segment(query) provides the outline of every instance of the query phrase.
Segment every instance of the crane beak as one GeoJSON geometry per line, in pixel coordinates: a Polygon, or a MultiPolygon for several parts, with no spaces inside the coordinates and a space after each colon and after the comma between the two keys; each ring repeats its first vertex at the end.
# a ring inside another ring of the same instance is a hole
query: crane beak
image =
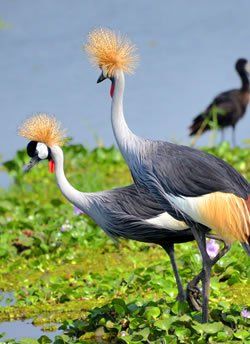
{"type": "Polygon", "coordinates": [[[41,159],[37,156],[39,155],[36,155],[33,157],[32,158],[28,164],[24,165],[23,169],[24,173],[26,173],[33,167],[37,164],[38,164],[41,159]]]}
{"type": "Polygon", "coordinates": [[[104,72],[102,72],[97,81],[97,83],[99,83],[105,80],[106,79],[108,78],[104,76],[103,73],[104,72]]]}

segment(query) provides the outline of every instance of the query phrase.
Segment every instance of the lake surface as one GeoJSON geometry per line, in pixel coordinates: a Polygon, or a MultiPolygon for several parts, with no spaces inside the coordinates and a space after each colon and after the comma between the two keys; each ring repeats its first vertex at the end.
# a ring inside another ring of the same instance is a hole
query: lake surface
{"type": "MultiPolygon", "coordinates": [[[[42,331],[41,327],[32,325],[31,320],[24,320],[26,321],[16,320],[18,321],[6,322],[1,322],[0,325],[0,333],[5,333],[3,339],[13,339],[18,340],[24,338],[29,338],[38,339],[40,336],[45,335],[51,339],[55,338],[56,335],[60,335],[64,332],[58,330],[50,332],[51,331],[42,331]]],[[[1,343],[3,343],[1,338],[1,343]]]]}
{"type": "MultiPolygon", "coordinates": [[[[203,109],[218,92],[239,86],[239,80],[234,70],[235,60],[239,57],[250,57],[250,0],[199,1],[163,0],[155,2],[147,0],[128,1],[118,0],[76,0],[72,1],[60,0],[1,0],[0,5],[0,71],[1,75],[0,90],[1,111],[0,116],[0,152],[5,160],[11,158],[17,149],[25,147],[27,142],[16,134],[18,124],[28,116],[38,112],[46,112],[56,115],[68,130],[68,135],[74,138],[74,142],[80,142],[92,148],[100,138],[107,146],[115,142],[110,123],[110,102],[108,82],[96,85],[99,72],[92,68],[82,48],[88,32],[95,27],[104,26],[126,33],[137,46],[140,56],[140,64],[135,74],[127,77],[125,100],[125,114],[130,127],[139,135],[150,138],[175,140],[182,143],[189,143],[187,128],[192,118],[203,109]]],[[[239,144],[244,139],[249,138],[250,113],[238,125],[237,134],[239,144]]],[[[7,185],[7,178],[2,176],[0,180],[0,185],[7,185]]],[[[199,142],[203,144],[209,140],[206,134],[199,142]]],[[[232,137],[229,129],[227,137],[232,137]]]]}
{"type": "MultiPolygon", "coordinates": [[[[18,340],[27,337],[37,339],[41,336],[45,335],[52,339],[56,337],[55,336],[64,333],[60,330],[52,331],[43,331],[41,326],[34,326],[32,323],[32,319],[27,319],[22,321],[23,320],[8,321],[0,322],[0,334],[5,333],[3,339],[14,339],[18,340]]],[[[0,307],[13,306],[15,302],[14,292],[6,292],[0,291],[0,307]]],[[[2,344],[2,337],[0,340],[2,344]]]]}
{"type": "Polygon", "coordinates": [[[10,306],[14,305],[16,301],[15,300],[14,292],[6,292],[0,291],[0,307],[3,307],[10,306]]]}

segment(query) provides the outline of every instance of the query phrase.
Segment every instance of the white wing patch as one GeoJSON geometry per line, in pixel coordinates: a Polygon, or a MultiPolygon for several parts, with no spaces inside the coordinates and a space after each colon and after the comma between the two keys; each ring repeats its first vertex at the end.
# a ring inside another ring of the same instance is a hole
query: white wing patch
{"type": "Polygon", "coordinates": [[[148,223],[162,227],[167,229],[174,230],[184,230],[188,228],[187,224],[185,222],[176,220],[171,215],[166,212],[163,213],[157,216],[146,220],[148,223]]]}
{"type": "Polygon", "coordinates": [[[207,226],[208,224],[203,222],[205,221],[204,220],[201,215],[199,210],[199,206],[203,200],[207,197],[209,197],[209,195],[204,195],[196,197],[186,197],[184,196],[180,197],[169,195],[168,196],[168,200],[179,210],[191,217],[194,221],[202,224],[207,226]]]}

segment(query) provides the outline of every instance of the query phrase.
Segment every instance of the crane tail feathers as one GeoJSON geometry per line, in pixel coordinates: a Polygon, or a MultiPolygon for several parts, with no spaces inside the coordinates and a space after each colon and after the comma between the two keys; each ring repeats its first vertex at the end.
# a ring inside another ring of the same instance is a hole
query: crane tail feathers
{"type": "Polygon", "coordinates": [[[194,119],[192,124],[190,125],[189,130],[189,136],[193,136],[199,133],[201,134],[209,129],[209,127],[205,120],[204,114],[200,114],[195,118],[194,119]]]}
{"type": "Polygon", "coordinates": [[[227,241],[230,242],[237,240],[248,245],[250,244],[250,228],[249,205],[249,198],[246,200],[229,193],[216,192],[205,196],[201,198],[199,206],[200,214],[203,221],[199,221],[211,228],[215,228],[219,235],[227,241]]]}

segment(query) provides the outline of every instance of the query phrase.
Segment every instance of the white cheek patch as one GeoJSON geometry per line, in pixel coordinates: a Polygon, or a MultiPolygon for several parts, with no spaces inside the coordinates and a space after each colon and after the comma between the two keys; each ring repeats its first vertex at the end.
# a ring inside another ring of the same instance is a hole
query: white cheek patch
{"type": "Polygon", "coordinates": [[[39,143],[41,142],[37,143],[37,145],[36,149],[38,153],[38,157],[42,160],[46,159],[47,157],[48,159],[48,150],[47,146],[43,143],[39,143]]]}

